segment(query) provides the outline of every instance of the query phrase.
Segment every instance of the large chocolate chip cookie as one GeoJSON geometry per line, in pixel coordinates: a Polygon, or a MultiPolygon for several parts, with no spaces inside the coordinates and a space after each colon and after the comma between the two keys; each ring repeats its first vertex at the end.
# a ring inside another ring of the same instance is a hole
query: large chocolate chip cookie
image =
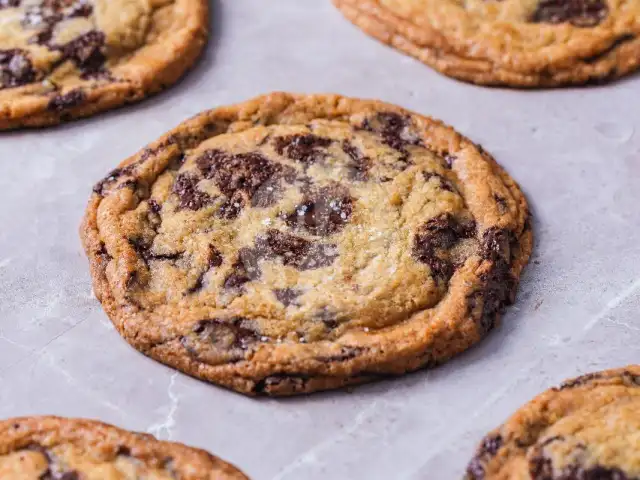
{"type": "Polygon", "coordinates": [[[88,207],[81,234],[90,261],[95,293],[122,336],[140,351],[189,374],[249,394],[291,394],[338,387],[440,363],[477,342],[495,325],[503,306],[513,301],[521,270],[529,257],[532,239],[527,204],[519,188],[486,152],[442,123],[384,103],[323,95],[302,96],[276,93],[241,104],[205,112],[184,123],[125,162],[96,185],[88,207]]]}
{"type": "Polygon", "coordinates": [[[55,124],[69,119],[86,116],[124,104],[136,101],[173,83],[194,63],[205,42],[207,34],[207,0],[0,0],[0,129],[55,124]]]}
{"type": "Polygon", "coordinates": [[[245,476],[233,466],[201,450],[176,443],[160,441],[149,435],[126,431],[97,421],[51,417],[27,417],[0,421],[0,477],[4,480],[72,480],[95,479],[132,480],[136,479],[161,480],[179,479],[186,480],[247,480],[245,476]]]}
{"type": "Polygon", "coordinates": [[[637,69],[640,64],[640,7],[637,1],[615,0],[333,0],[335,5],[355,24],[374,37],[418,59],[446,75],[478,84],[526,87],[542,87],[601,82],[627,74],[637,69]]]}
{"type": "Polygon", "coordinates": [[[502,426],[484,438],[467,470],[467,480],[519,479],[529,480],[640,480],[640,366],[630,366],[626,368],[590,374],[568,381],[559,387],[548,390],[520,409],[502,426]]]}

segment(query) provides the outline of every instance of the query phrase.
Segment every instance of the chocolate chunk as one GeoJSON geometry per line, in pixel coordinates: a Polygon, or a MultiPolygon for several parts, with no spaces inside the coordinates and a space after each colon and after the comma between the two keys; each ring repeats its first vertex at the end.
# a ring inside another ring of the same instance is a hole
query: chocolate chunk
{"type": "Polygon", "coordinates": [[[511,262],[512,246],[516,241],[515,237],[511,231],[498,228],[500,227],[493,227],[484,232],[481,244],[481,253],[484,258],[495,262],[502,261],[510,264],[511,262]]]}
{"type": "Polygon", "coordinates": [[[173,193],[176,194],[179,200],[179,209],[188,209],[196,211],[210,204],[215,200],[208,194],[198,189],[197,186],[200,180],[195,175],[187,173],[178,175],[172,189],[173,193]]]}
{"type": "Polygon", "coordinates": [[[371,167],[371,159],[363,154],[362,151],[355,146],[350,141],[346,140],[342,143],[342,147],[346,154],[350,157],[351,161],[347,166],[349,179],[356,181],[367,181],[369,176],[369,171],[371,167]]]}
{"type": "Polygon", "coordinates": [[[447,212],[433,218],[419,228],[418,232],[414,236],[413,255],[418,261],[428,264],[437,280],[448,281],[453,274],[454,268],[445,251],[455,246],[461,239],[473,237],[475,230],[475,222],[461,222],[447,212]]]}
{"type": "Polygon", "coordinates": [[[13,49],[11,50],[0,50],[0,89],[18,87],[35,81],[36,77],[36,73],[26,51],[19,49],[13,49]]]}
{"type": "Polygon", "coordinates": [[[279,302],[286,306],[297,305],[297,299],[303,292],[300,290],[289,288],[285,288],[283,289],[274,289],[273,292],[279,302]]]}
{"type": "Polygon", "coordinates": [[[328,236],[338,232],[348,223],[353,211],[353,200],[347,188],[339,184],[331,184],[311,193],[303,199],[302,203],[296,206],[292,212],[282,215],[285,222],[291,227],[304,229],[313,235],[328,236]]]}
{"type": "Polygon", "coordinates": [[[331,265],[338,256],[336,245],[330,244],[322,244],[314,243],[299,237],[278,231],[279,230],[271,229],[256,238],[256,243],[255,252],[262,258],[268,258],[277,257],[281,258],[284,265],[291,266],[300,270],[308,270],[320,268],[331,265]]]}
{"type": "Polygon", "coordinates": [[[516,242],[515,238],[511,232],[503,229],[491,228],[484,233],[481,245],[481,254],[485,259],[494,262],[492,268],[487,272],[481,275],[480,279],[483,283],[483,287],[469,296],[467,300],[469,312],[479,323],[480,332],[484,334],[492,329],[503,307],[513,303],[517,286],[517,281],[511,273],[511,252],[516,242]]]}
{"type": "Polygon", "coordinates": [[[128,447],[124,445],[119,445],[115,452],[116,456],[131,456],[131,449],[128,447]]]}
{"type": "Polygon", "coordinates": [[[225,201],[220,207],[216,213],[218,217],[230,220],[237,218],[241,212],[244,206],[245,201],[243,197],[236,193],[233,197],[225,201]]]}
{"type": "Polygon", "coordinates": [[[113,257],[109,254],[106,248],[106,246],[104,242],[100,242],[100,246],[98,251],[96,251],[96,255],[102,258],[103,261],[106,262],[111,261],[113,257]]]}
{"type": "Polygon", "coordinates": [[[81,17],[86,18],[90,16],[93,12],[93,6],[85,0],[79,0],[74,2],[71,9],[67,15],[67,18],[76,18],[81,17]]]}
{"type": "Polygon", "coordinates": [[[105,37],[104,33],[94,30],[92,30],[63,45],[53,47],[61,51],[64,58],[73,61],[75,64],[83,73],[96,72],[101,70],[106,59],[104,52],[105,48],[105,37]]]}
{"type": "Polygon", "coordinates": [[[148,199],[148,204],[150,211],[156,214],[160,213],[162,206],[154,199],[148,199]]]}
{"type": "Polygon", "coordinates": [[[470,480],[480,480],[484,479],[485,472],[484,468],[484,464],[497,454],[498,450],[503,446],[503,437],[499,434],[490,434],[482,442],[476,454],[467,467],[467,474],[470,480]]]}
{"type": "Polygon", "coordinates": [[[51,98],[48,104],[47,108],[52,111],[61,112],[65,110],[70,109],[77,106],[81,104],[85,101],[86,97],[85,93],[80,89],[74,89],[64,94],[59,94],[51,98]]]}
{"type": "Polygon", "coordinates": [[[38,476],[39,480],[79,480],[80,478],[78,473],[74,470],[64,470],[60,467],[51,451],[39,444],[32,444],[26,447],[26,450],[34,451],[39,453],[45,457],[48,465],[46,470],[38,476]]]}
{"type": "Polygon", "coordinates": [[[191,333],[182,337],[181,342],[189,354],[197,360],[208,364],[215,365],[243,360],[247,351],[255,344],[261,341],[261,337],[258,333],[255,323],[245,318],[237,317],[227,320],[214,319],[200,321],[194,327],[191,333]]]}
{"type": "Polygon", "coordinates": [[[457,158],[456,156],[450,154],[446,154],[443,158],[444,158],[445,164],[451,169],[454,163],[457,158]]]}
{"type": "Polygon", "coordinates": [[[260,153],[255,152],[238,154],[234,155],[220,150],[206,150],[195,162],[206,179],[211,179],[227,198],[227,202],[220,215],[226,218],[236,218],[243,206],[250,202],[254,207],[266,207],[274,204],[278,199],[281,193],[280,184],[281,180],[291,182],[295,178],[293,169],[272,161],[260,153]]]}
{"type": "Polygon", "coordinates": [[[152,249],[152,245],[146,243],[143,239],[139,238],[128,238],[129,243],[139,256],[147,263],[151,260],[159,260],[163,261],[170,260],[176,260],[182,256],[184,252],[176,252],[164,254],[157,254],[151,251],[152,249]]]}
{"type": "Polygon", "coordinates": [[[441,189],[451,192],[458,192],[457,189],[451,181],[442,175],[434,172],[428,172],[424,171],[423,174],[425,181],[428,182],[433,178],[437,180],[441,189]]]}
{"type": "Polygon", "coordinates": [[[314,314],[314,319],[320,321],[324,324],[327,329],[334,329],[340,325],[337,313],[333,310],[326,306],[314,314]]]}
{"type": "Polygon", "coordinates": [[[540,0],[536,9],[528,21],[536,23],[547,23],[556,24],[568,22],[577,27],[593,27],[601,23],[608,14],[609,9],[605,0],[540,0]]]}
{"type": "Polygon", "coordinates": [[[309,377],[305,375],[287,374],[275,374],[264,378],[256,383],[252,391],[257,395],[267,395],[282,390],[283,386],[286,386],[288,391],[299,392],[303,392],[309,379],[309,377]]]}
{"type": "Polygon", "coordinates": [[[295,134],[293,135],[282,136],[274,138],[274,147],[277,153],[304,164],[306,166],[323,160],[326,154],[326,148],[333,143],[331,139],[310,134],[295,134]]]}
{"type": "Polygon", "coordinates": [[[390,147],[406,155],[408,146],[422,144],[420,138],[415,132],[411,130],[411,122],[410,117],[393,112],[382,112],[373,117],[367,118],[364,122],[362,128],[380,135],[383,142],[390,147]]]}
{"type": "Polygon", "coordinates": [[[504,214],[508,212],[508,204],[507,199],[498,194],[494,194],[493,197],[496,202],[498,209],[501,214],[504,214]]]}
{"type": "Polygon", "coordinates": [[[121,177],[129,174],[135,169],[135,165],[132,164],[125,167],[113,169],[106,177],[96,184],[93,188],[94,193],[101,195],[103,195],[105,189],[109,188],[114,183],[121,177]]]}
{"type": "Polygon", "coordinates": [[[223,257],[219,250],[215,246],[210,244],[209,249],[207,262],[205,270],[199,275],[194,285],[187,290],[187,294],[192,294],[202,289],[204,285],[204,278],[209,271],[213,268],[216,268],[222,265],[223,261],[223,257]]]}
{"type": "Polygon", "coordinates": [[[228,274],[224,282],[224,288],[230,290],[235,290],[239,289],[245,284],[260,277],[261,271],[258,263],[260,256],[254,249],[248,248],[241,248],[239,252],[238,258],[232,266],[231,274],[228,274]]]}
{"type": "Polygon", "coordinates": [[[307,270],[320,268],[331,265],[338,255],[337,248],[334,244],[317,244],[296,236],[284,233],[274,229],[270,229],[257,237],[253,248],[244,248],[240,249],[238,258],[224,282],[224,289],[239,289],[245,284],[260,277],[261,273],[259,261],[263,259],[281,258],[284,265],[293,267],[300,270],[307,270]]]}

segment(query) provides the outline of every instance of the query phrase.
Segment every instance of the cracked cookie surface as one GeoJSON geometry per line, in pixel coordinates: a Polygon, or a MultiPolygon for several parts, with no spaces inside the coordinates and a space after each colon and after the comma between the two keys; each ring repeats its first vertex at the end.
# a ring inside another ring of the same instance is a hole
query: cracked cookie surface
{"type": "Polygon", "coordinates": [[[438,364],[475,343],[493,327],[503,306],[513,301],[519,277],[532,249],[528,206],[518,187],[486,152],[441,123],[388,104],[329,95],[303,96],[275,93],[233,106],[207,111],[187,121],[121,165],[95,186],[80,233],[90,262],[96,295],[123,337],[141,352],[194,376],[249,394],[291,394],[338,387],[438,364]]]}
{"type": "Polygon", "coordinates": [[[640,4],[635,0],[344,0],[332,0],[347,18],[371,36],[419,60],[446,75],[477,84],[522,87],[546,87],[604,82],[634,72],[640,66],[640,4]]]}
{"type": "Polygon", "coordinates": [[[0,478],[8,480],[75,480],[90,479],[131,480],[143,478],[150,480],[246,480],[246,476],[234,467],[202,450],[171,442],[159,441],[150,435],[126,431],[97,421],[54,417],[25,417],[0,421],[0,478]]]}
{"type": "Polygon", "coordinates": [[[207,34],[207,0],[0,0],[0,130],[28,126],[43,126],[89,115],[139,100],[172,84],[195,62],[205,43],[207,34]]]}
{"type": "Polygon", "coordinates": [[[506,423],[485,437],[468,467],[466,479],[471,480],[514,479],[549,480],[640,480],[640,365],[590,374],[567,381],[559,387],[548,390],[517,411],[506,423]]]}

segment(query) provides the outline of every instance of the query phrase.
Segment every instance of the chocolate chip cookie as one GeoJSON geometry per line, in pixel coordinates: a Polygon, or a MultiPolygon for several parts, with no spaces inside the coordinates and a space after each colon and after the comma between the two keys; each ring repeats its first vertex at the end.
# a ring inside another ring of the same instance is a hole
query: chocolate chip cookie
{"type": "Polygon", "coordinates": [[[247,480],[245,476],[236,468],[204,451],[176,443],[159,441],[150,435],[126,431],[97,421],[51,417],[28,417],[0,421],[0,477],[4,480],[33,480],[132,479],[165,480],[173,479],[192,480],[247,480]]]}
{"type": "Polygon", "coordinates": [[[640,4],[622,0],[332,0],[346,17],[368,34],[419,60],[446,75],[477,84],[525,87],[545,87],[603,82],[629,73],[637,69],[640,63],[640,4]]]}
{"type": "Polygon", "coordinates": [[[95,113],[139,100],[175,82],[195,61],[205,43],[207,32],[207,0],[0,0],[0,130],[26,126],[44,126],[95,113]]]}
{"type": "Polygon", "coordinates": [[[626,368],[590,374],[568,381],[559,387],[548,390],[523,407],[504,424],[486,437],[481,443],[474,458],[468,466],[466,478],[470,480],[512,479],[553,480],[640,480],[640,366],[630,366],[626,368]]]}
{"type": "Polygon", "coordinates": [[[530,255],[532,239],[527,204],[517,185],[485,151],[440,122],[384,103],[329,95],[294,95],[275,93],[233,106],[207,111],[187,121],[123,163],[95,186],[81,231],[98,299],[122,336],[139,351],[186,373],[249,394],[285,395],[333,388],[439,364],[478,341],[495,325],[503,306],[513,301],[520,273],[530,255]]]}

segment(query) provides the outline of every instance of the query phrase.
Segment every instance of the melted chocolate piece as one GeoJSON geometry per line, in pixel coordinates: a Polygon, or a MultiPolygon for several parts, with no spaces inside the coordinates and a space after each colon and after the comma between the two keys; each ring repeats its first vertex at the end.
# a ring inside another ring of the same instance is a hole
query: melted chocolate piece
{"type": "Polygon", "coordinates": [[[446,213],[433,218],[419,228],[418,232],[414,235],[413,255],[417,260],[428,265],[436,279],[447,282],[453,274],[454,269],[453,265],[446,255],[446,251],[454,246],[462,239],[472,237],[475,232],[475,222],[462,223],[450,214],[446,213]]]}
{"type": "Polygon", "coordinates": [[[491,228],[484,233],[481,245],[481,255],[487,260],[492,261],[495,265],[486,273],[480,277],[484,287],[473,293],[467,298],[468,308],[472,316],[478,320],[481,333],[485,334],[492,329],[503,307],[512,304],[515,299],[517,281],[511,273],[511,259],[512,245],[516,245],[516,240],[512,232],[496,228],[491,228]]]}
{"type": "Polygon", "coordinates": [[[36,73],[26,51],[19,49],[13,49],[11,50],[0,50],[0,89],[18,87],[35,81],[36,77],[36,73]]]}
{"type": "Polygon", "coordinates": [[[129,165],[122,168],[117,168],[111,171],[106,177],[96,184],[93,188],[94,193],[101,195],[103,195],[105,189],[112,186],[112,184],[116,182],[122,176],[130,174],[134,169],[136,165],[129,165]]]}
{"type": "Polygon", "coordinates": [[[154,199],[148,199],[148,204],[150,211],[156,214],[159,214],[162,208],[162,206],[154,199]]]}
{"type": "Polygon", "coordinates": [[[332,143],[331,139],[310,134],[297,134],[293,135],[288,135],[274,138],[274,147],[277,153],[308,166],[312,164],[323,160],[326,154],[325,149],[332,143]]]}
{"type": "Polygon", "coordinates": [[[298,297],[302,294],[302,291],[295,289],[287,288],[282,289],[274,289],[273,292],[278,301],[286,307],[292,305],[297,305],[297,301],[298,297]]]}
{"type": "Polygon", "coordinates": [[[458,192],[456,188],[452,182],[444,176],[434,172],[428,172],[424,171],[423,174],[425,181],[428,182],[433,178],[437,180],[441,189],[444,190],[457,193],[458,192]]]}
{"type": "Polygon", "coordinates": [[[182,337],[181,343],[192,357],[202,362],[213,365],[243,360],[247,351],[255,344],[260,342],[261,338],[256,329],[256,325],[250,320],[239,317],[224,321],[216,319],[200,321],[195,325],[191,334],[182,337]]]}
{"type": "Polygon", "coordinates": [[[259,261],[263,259],[281,258],[284,265],[293,267],[299,270],[308,270],[320,268],[331,265],[338,256],[337,247],[332,244],[322,244],[314,243],[300,237],[281,232],[275,229],[271,229],[257,237],[253,248],[244,248],[240,249],[238,258],[224,282],[224,289],[239,289],[245,284],[260,277],[261,271],[259,261]]]}
{"type": "Polygon", "coordinates": [[[32,444],[25,449],[37,452],[44,456],[48,465],[46,470],[39,476],[39,480],[80,480],[79,474],[74,470],[69,470],[65,471],[61,469],[57,463],[55,458],[51,451],[39,444],[32,444]]]}
{"type": "Polygon", "coordinates": [[[314,235],[328,236],[338,232],[348,223],[353,211],[353,200],[347,188],[339,184],[333,184],[321,188],[304,198],[301,204],[297,205],[292,212],[283,215],[283,219],[290,227],[303,229],[314,235]]]}
{"type": "Polygon", "coordinates": [[[152,252],[152,245],[145,243],[145,241],[139,238],[129,238],[129,243],[140,257],[147,263],[152,260],[167,261],[177,260],[182,256],[184,252],[176,252],[165,254],[157,254],[152,252]]]}
{"type": "Polygon", "coordinates": [[[467,474],[470,480],[483,480],[485,475],[484,464],[491,460],[491,458],[495,456],[503,444],[503,437],[499,434],[493,434],[484,438],[474,458],[472,459],[467,468],[467,474]]]}
{"type": "Polygon", "coordinates": [[[105,45],[105,37],[104,33],[94,30],[92,30],[63,45],[54,47],[54,49],[60,50],[64,58],[73,61],[76,66],[85,74],[100,71],[106,61],[106,57],[104,53],[105,45]]]}
{"type": "Polygon", "coordinates": [[[81,104],[85,101],[86,97],[85,93],[80,89],[74,89],[64,94],[59,94],[51,98],[48,104],[47,108],[52,111],[61,112],[72,108],[77,106],[81,104]]]}
{"type": "Polygon", "coordinates": [[[277,257],[281,258],[284,265],[293,267],[299,270],[309,270],[330,266],[338,255],[336,244],[322,244],[314,243],[299,237],[278,231],[274,229],[269,229],[264,234],[256,238],[255,250],[257,255],[261,258],[270,258],[277,257]]]}
{"type": "Polygon", "coordinates": [[[507,199],[498,194],[494,194],[493,197],[496,202],[498,209],[501,214],[503,214],[507,213],[508,209],[508,204],[507,199]]]}
{"type": "Polygon", "coordinates": [[[577,27],[592,27],[596,26],[604,20],[608,14],[609,9],[605,0],[541,0],[529,20],[535,23],[547,23],[556,24],[568,22],[577,27]]]}
{"type": "Polygon", "coordinates": [[[228,274],[224,282],[224,288],[230,290],[238,290],[245,284],[260,277],[261,273],[258,263],[260,258],[256,253],[254,249],[248,248],[241,248],[239,252],[238,258],[232,266],[231,274],[228,274]]]}
{"type": "Polygon", "coordinates": [[[93,12],[93,5],[89,3],[85,0],[79,0],[74,3],[71,10],[66,17],[71,18],[86,18],[90,16],[93,12]]]}
{"type": "MultiPolygon", "coordinates": [[[[408,162],[408,152],[407,147],[414,145],[421,145],[422,143],[419,136],[411,130],[411,121],[409,117],[393,112],[381,112],[374,116],[365,120],[362,126],[363,129],[377,134],[382,138],[383,143],[403,154],[400,160],[404,165],[408,162]]],[[[403,169],[407,166],[402,165],[403,169]]]]}
{"type": "Polygon", "coordinates": [[[276,391],[279,386],[284,383],[289,385],[291,390],[301,392],[304,390],[309,379],[309,377],[305,375],[295,374],[275,374],[264,378],[256,383],[252,391],[257,395],[267,395],[274,391],[276,391]]]}
{"type": "Polygon", "coordinates": [[[314,315],[314,319],[320,321],[324,324],[327,329],[335,329],[340,324],[337,313],[333,310],[325,306],[314,315]]]}
{"type": "Polygon", "coordinates": [[[219,189],[228,199],[220,215],[224,218],[235,218],[249,201],[256,207],[265,207],[273,205],[278,199],[281,191],[280,186],[281,179],[291,183],[295,178],[295,172],[289,167],[273,162],[260,153],[255,152],[238,154],[234,155],[220,150],[207,150],[195,161],[204,177],[213,181],[219,189]]]}
{"type": "Polygon", "coordinates": [[[192,287],[188,289],[187,293],[192,294],[202,289],[204,285],[204,277],[212,268],[216,268],[222,265],[223,261],[223,257],[219,250],[215,246],[210,244],[209,247],[208,258],[206,268],[198,277],[195,283],[192,287]]]}
{"type": "Polygon", "coordinates": [[[444,158],[445,163],[448,168],[452,168],[453,165],[457,158],[456,156],[450,154],[446,154],[443,158],[444,158]]]}
{"type": "Polygon", "coordinates": [[[208,194],[198,189],[197,186],[200,180],[195,175],[187,173],[178,175],[172,189],[173,193],[176,194],[179,200],[179,209],[188,209],[196,211],[210,204],[215,200],[208,194]]]}
{"type": "Polygon", "coordinates": [[[345,140],[342,145],[342,147],[345,152],[351,159],[350,163],[347,165],[348,169],[348,176],[350,180],[357,181],[367,181],[369,176],[369,171],[372,165],[371,159],[363,154],[360,150],[349,141],[345,140]]]}
{"type": "Polygon", "coordinates": [[[100,246],[96,253],[97,256],[101,257],[104,262],[108,262],[108,261],[112,260],[113,257],[109,254],[106,248],[106,246],[104,242],[100,242],[100,246]]]}

